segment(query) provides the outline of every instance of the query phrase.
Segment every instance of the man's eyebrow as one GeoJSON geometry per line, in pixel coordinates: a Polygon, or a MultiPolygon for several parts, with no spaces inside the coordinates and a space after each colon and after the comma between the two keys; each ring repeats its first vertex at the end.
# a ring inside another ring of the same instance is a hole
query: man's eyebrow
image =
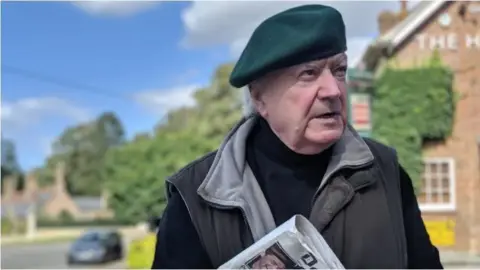
{"type": "Polygon", "coordinates": [[[344,54],[337,56],[334,60],[336,61],[334,62],[342,63],[346,63],[348,60],[348,58],[346,54],[344,54]]]}
{"type": "Polygon", "coordinates": [[[316,60],[308,62],[305,63],[301,65],[302,67],[317,68],[323,68],[327,63],[328,62],[327,59],[322,59],[320,60],[316,60]]]}

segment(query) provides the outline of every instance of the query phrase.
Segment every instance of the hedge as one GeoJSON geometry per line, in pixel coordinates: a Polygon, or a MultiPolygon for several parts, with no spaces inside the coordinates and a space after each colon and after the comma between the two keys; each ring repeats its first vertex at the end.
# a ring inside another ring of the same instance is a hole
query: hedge
{"type": "Polygon", "coordinates": [[[446,139],[452,133],[456,101],[456,97],[452,89],[453,81],[453,75],[451,71],[439,63],[438,56],[434,56],[428,65],[407,69],[398,69],[391,67],[387,67],[375,82],[372,109],[373,125],[372,136],[385,144],[395,147],[398,153],[401,164],[409,174],[418,192],[423,167],[422,160],[422,146],[426,141],[446,139]]]}

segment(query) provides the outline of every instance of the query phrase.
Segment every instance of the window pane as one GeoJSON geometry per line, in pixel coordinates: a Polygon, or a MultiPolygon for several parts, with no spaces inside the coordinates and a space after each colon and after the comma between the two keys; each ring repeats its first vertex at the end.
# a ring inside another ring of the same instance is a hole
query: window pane
{"type": "Polygon", "coordinates": [[[433,192],[435,193],[432,193],[430,202],[428,203],[442,203],[442,196],[437,192],[433,192]]]}
{"type": "Polygon", "coordinates": [[[432,175],[430,181],[430,188],[432,191],[441,188],[441,185],[440,180],[438,176],[439,175],[432,175]]]}
{"type": "Polygon", "coordinates": [[[443,162],[441,168],[442,168],[441,171],[442,173],[447,174],[449,173],[449,164],[445,162],[443,162]]]}
{"type": "Polygon", "coordinates": [[[436,163],[431,163],[429,167],[430,167],[430,173],[434,175],[438,173],[439,172],[438,169],[438,164],[436,163]]]}
{"type": "Polygon", "coordinates": [[[448,192],[444,192],[441,194],[443,202],[445,203],[449,203],[450,201],[450,193],[448,192]]]}
{"type": "Polygon", "coordinates": [[[442,179],[442,189],[449,191],[450,186],[450,182],[448,176],[443,176],[442,179]]]}

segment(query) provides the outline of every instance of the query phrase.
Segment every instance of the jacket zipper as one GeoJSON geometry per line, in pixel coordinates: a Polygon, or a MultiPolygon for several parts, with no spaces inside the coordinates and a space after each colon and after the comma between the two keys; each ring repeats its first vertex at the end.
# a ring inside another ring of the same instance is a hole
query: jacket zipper
{"type": "MultiPolygon", "coordinates": [[[[328,182],[332,179],[332,176],[337,177],[339,176],[334,176],[334,175],[342,172],[343,170],[348,169],[356,169],[364,167],[372,164],[372,161],[368,162],[361,165],[350,165],[341,167],[338,171],[329,176],[329,178],[325,180],[328,182]]],[[[311,207],[313,210],[313,207],[320,194],[321,191],[328,186],[328,183],[326,183],[321,189],[317,189],[317,191],[315,192],[311,202],[311,207]]],[[[361,188],[364,186],[360,186],[356,188],[361,188]]]]}

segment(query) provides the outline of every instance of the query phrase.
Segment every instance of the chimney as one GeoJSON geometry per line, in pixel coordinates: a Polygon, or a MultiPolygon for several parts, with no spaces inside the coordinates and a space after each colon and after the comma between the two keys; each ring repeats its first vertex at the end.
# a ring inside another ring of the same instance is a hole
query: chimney
{"type": "Polygon", "coordinates": [[[408,14],[408,2],[405,0],[403,0],[399,1],[401,2],[401,8],[399,14],[399,21],[400,21],[406,18],[408,14]]]}
{"type": "Polygon", "coordinates": [[[399,21],[397,15],[392,12],[388,11],[384,11],[379,14],[378,19],[378,23],[380,36],[384,34],[394,27],[399,21]]]}
{"type": "Polygon", "coordinates": [[[11,200],[14,196],[16,192],[17,181],[17,177],[12,175],[6,177],[2,180],[3,182],[3,198],[8,201],[9,200],[11,200]]]}
{"type": "Polygon", "coordinates": [[[65,173],[65,163],[61,161],[56,164],[55,175],[55,182],[56,190],[57,194],[65,193],[66,192],[65,173]]]}
{"type": "Polygon", "coordinates": [[[34,199],[34,195],[35,197],[38,190],[38,188],[37,181],[35,173],[32,170],[26,177],[26,179],[23,193],[23,197],[26,199],[34,199]]]}

